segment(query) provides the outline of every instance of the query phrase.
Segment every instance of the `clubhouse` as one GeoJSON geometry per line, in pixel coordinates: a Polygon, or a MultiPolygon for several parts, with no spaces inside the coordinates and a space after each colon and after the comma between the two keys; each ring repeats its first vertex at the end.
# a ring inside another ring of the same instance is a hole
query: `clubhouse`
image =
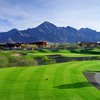
{"type": "Polygon", "coordinates": [[[30,47],[30,50],[33,45],[37,46],[37,48],[41,48],[42,47],[46,48],[49,44],[47,41],[36,41],[38,42],[26,43],[0,43],[0,48],[3,49],[1,48],[7,49],[11,49],[9,50],[14,49],[23,49],[23,46],[24,48],[27,44],[27,47],[30,47]]]}

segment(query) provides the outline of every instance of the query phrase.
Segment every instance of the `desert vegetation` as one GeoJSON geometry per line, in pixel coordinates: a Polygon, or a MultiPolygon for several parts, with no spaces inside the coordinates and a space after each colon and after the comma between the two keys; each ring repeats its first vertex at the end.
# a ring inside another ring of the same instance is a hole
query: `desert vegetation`
{"type": "Polygon", "coordinates": [[[1,68],[8,67],[17,67],[28,66],[43,65],[52,64],[62,62],[74,61],[87,60],[99,60],[100,58],[100,56],[98,54],[100,53],[99,50],[100,49],[86,50],[81,49],[67,50],[61,50],[63,49],[55,50],[41,49],[39,50],[23,50],[25,51],[21,50],[1,51],[0,54],[0,66],[1,68]]]}

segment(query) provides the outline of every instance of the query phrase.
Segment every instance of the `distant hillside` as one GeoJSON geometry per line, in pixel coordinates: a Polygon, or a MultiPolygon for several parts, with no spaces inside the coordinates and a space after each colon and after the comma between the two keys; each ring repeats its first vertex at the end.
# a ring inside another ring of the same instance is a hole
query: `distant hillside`
{"type": "Polygon", "coordinates": [[[100,41],[100,32],[98,32],[94,30],[87,28],[82,28],[79,30],[78,30],[74,28],[69,26],[65,27],[58,27],[51,23],[46,21],[35,28],[28,29],[26,30],[20,31],[16,29],[13,29],[7,32],[4,32],[0,33],[0,43],[6,43],[21,42],[32,42],[44,40],[46,41],[58,43],[67,42],[72,42],[70,43],[78,41],[83,41],[87,42],[85,41],[93,42],[100,41]]]}

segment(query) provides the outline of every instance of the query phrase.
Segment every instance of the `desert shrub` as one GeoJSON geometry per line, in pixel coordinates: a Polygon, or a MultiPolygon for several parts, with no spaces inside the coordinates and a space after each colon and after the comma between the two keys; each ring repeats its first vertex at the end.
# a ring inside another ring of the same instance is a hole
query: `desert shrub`
{"type": "Polygon", "coordinates": [[[51,64],[55,63],[55,60],[47,57],[48,56],[45,56],[41,58],[43,64],[51,64]]]}
{"type": "Polygon", "coordinates": [[[29,59],[22,57],[14,57],[10,58],[10,60],[9,64],[11,64],[8,66],[33,66],[37,64],[37,61],[31,58],[27,58],[29,59]]]}
{"type": "Polygon", "coordinates": [[[3,56],[1,56],[0,59],[0,68],[8,67],[9,61],[7,57],[3,56]]]}
{"type": "Polygon", "coordinates": [[[67,50],[76,49],[80,49],[81,47],[75,43],[54,43],[56,44],[51,44],[50,47],[52,49],[59,49],[57,50],[61,49],[64,50],[69,49],[67,50]]]}

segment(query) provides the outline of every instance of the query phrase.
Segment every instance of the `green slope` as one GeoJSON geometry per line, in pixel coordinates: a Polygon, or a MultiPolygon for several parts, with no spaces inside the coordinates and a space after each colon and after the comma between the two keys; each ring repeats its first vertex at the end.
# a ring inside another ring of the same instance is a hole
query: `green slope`
{"type": "Polygon", "coordinates": [[[42,66],[38,67],[31,67],[23,68],[25,67],[19,68],[10,68],[0,69],[0,100],[100,100],[100,91],[98,90],[90,84],[88,83],[86,79],[82,73],[82,71],[87,70],[100,70],[100,62],[98,61],[85,61],[81,62],[71,62],[58,64],[42,66]]]}

